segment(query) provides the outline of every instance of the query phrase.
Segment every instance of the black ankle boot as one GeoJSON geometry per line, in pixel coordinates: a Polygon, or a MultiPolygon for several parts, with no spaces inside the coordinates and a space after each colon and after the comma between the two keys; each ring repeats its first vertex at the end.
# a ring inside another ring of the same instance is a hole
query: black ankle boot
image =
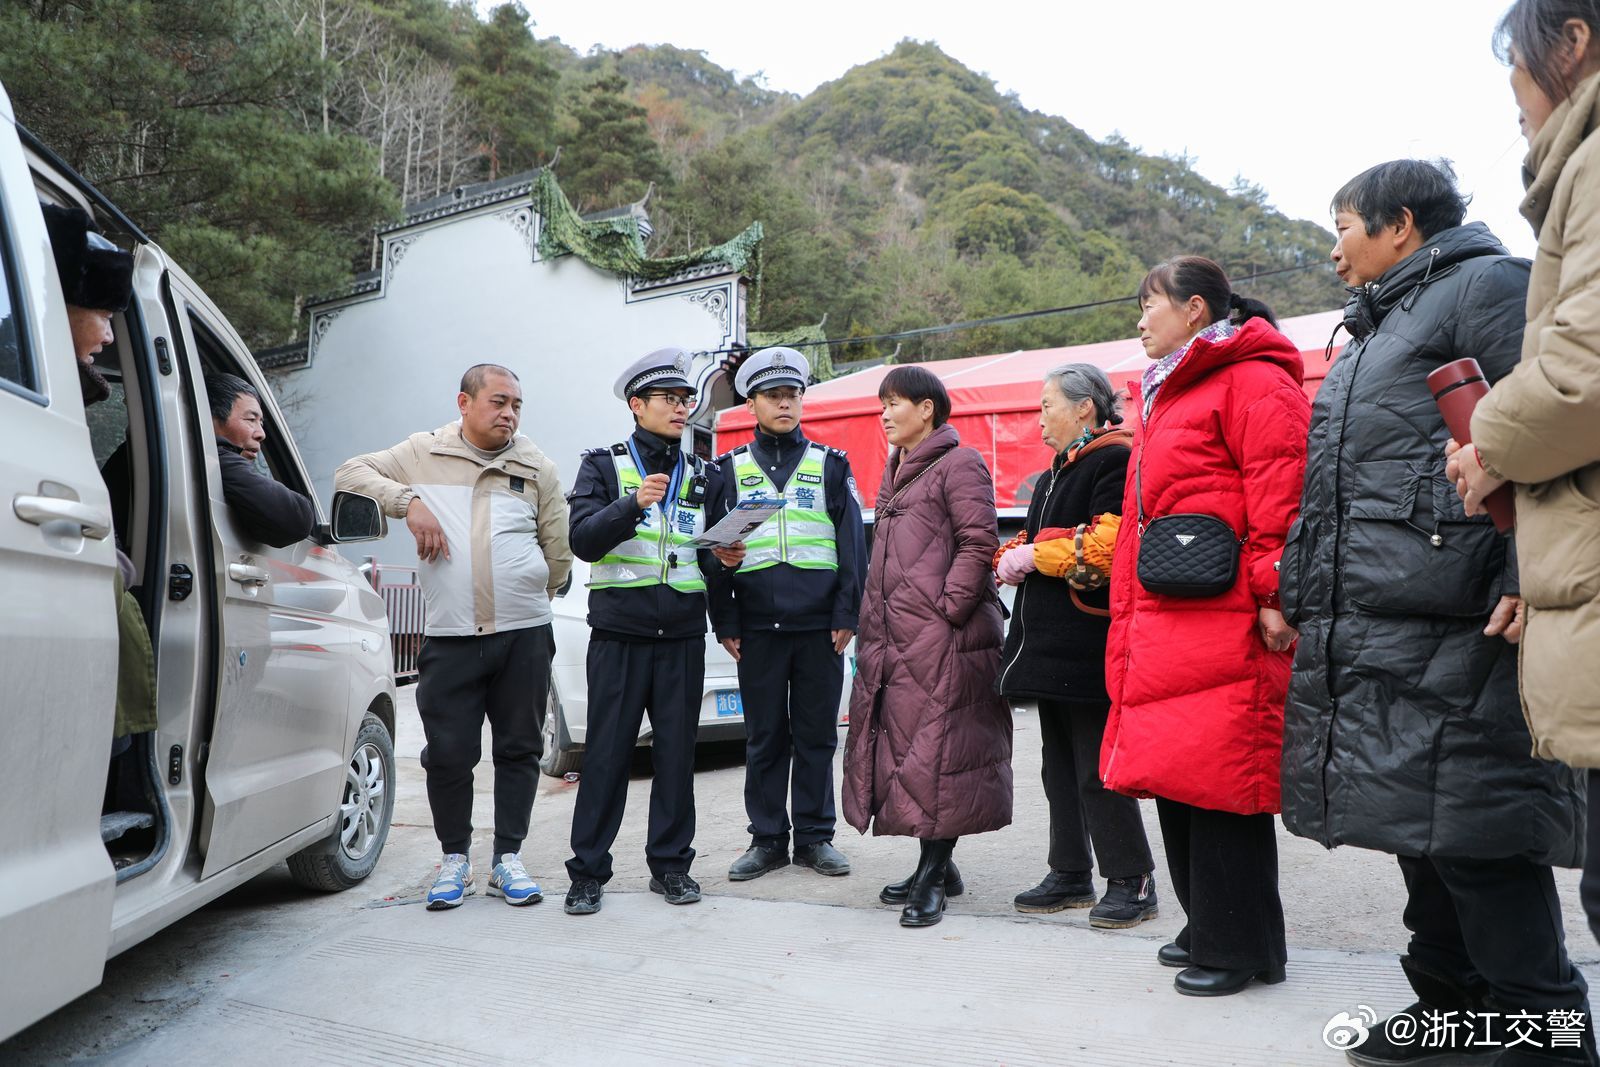
{"type": "MultiPolygon", "coordinates": [[[[883,903],[893,905],[904,905],[908,898],[911,886],[915,878],[915,872],[902,880],[884,885],[880,892],[880,899],[883,903]]],[[[964,882],[953,859],[947,863],[947,872],[944,884],[944,889],[946,897],[954,897],[964,894],[964,882]]]]}
{"type": "Polygon", "coordinates": [[[925,841],[923,860],[913,878],[900,920],[900,925],[911,927],[931,926],[941,921],[946,902],[945,882],[955,839],[925,841]]]}

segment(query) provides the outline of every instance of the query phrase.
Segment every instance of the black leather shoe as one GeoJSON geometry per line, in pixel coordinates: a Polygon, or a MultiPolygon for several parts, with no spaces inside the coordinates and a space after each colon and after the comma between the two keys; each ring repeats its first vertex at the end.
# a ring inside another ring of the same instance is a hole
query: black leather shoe
{"type": "MultiPolygon", "coordinates": [[[[904,905],[908,897],[911,884],[915,877],[915,873],[903,880],[885,885],[880,892],[880,899],[883,903],[893,905],[904,905]]],[[[964,894],[964,883],[955,863],[952,859],[946,865],[945,894],[948,898],[964,894]]]]}
{"type": "Polygon", "coordinates": [[[603,895],[603,888],[596,879],[580,879],[574,881],[566,895],[564,903],[564,910],[567,914],[576,915],[597,913],[601,908],[601,899],[603,895]]]}
{"type": "Polygon", "coordinates": [[[1014,899],[1014,908],[1021,913],[1052,913],[1071,908],[1091,907],[1097,900],[1092,871],[1062,872],[1051,869],[1038,886],[1017,895],[1014,899]]]}
{"type": "Polygon", "coordinates": [[[1135,877],[1110,879],[1106,895],[1094,906],[1089,915],[1089,925],[1096,928],[1109,929],[1129,928],[1158,917],[1159,913],[1153,874],[1147,874],[1135,877]]]}
{"type": "Polygon", "coordinates": [[[1185,968],[1192,965],[1192,960],[1189,952],[1173,942],[1164,945],[1158,950],[1157,957],[1159,963],[1166,967],[1185,968]]]}
{"type": "Polygon", "coordinates": [[[838,876],[850,874],[850,862],[828,840],[798,847],[794,850],[794,861],[796,865],[812,869],[823,875],[838,876]]]}
{"type": "Polygon", "coordinates": [[[787,850],[758,845],[752,845],[730,868],[728,876],[731,881],[741,881],[755,879],[771,871],[787,866],[790,861],[787,850]]]}
{"type": "Polygon", "coordinates": [[[922,863],[913,878],[899,922],[905,927],[921,927],[934,925],[941,921],[946,904],[944,884],[948,871],[949,860],[955,843],[954,839],[928,840],[922,863]]]}
{"type": "Polygon", "coordinates": [[[701,900],[701,889],[697,882],[685,872],[667,872],[658,878],[652,877],[649,884],[650,891],[664,896],[667,903],[678,905],[694,903],[701,900]]]}
{"type": "Polygon", "coordinates": [[[1191,996],[1208,997],[1232,995],[1241,991],[1253,980],[1258,980],[1265,984],[1275,984],[1283,982],[1286,976],[1284,967],[1280,966],[1264,969],[1225,969],[1192,965],[1175,975],[1174,984],[1179,993],[1191,996]]]}

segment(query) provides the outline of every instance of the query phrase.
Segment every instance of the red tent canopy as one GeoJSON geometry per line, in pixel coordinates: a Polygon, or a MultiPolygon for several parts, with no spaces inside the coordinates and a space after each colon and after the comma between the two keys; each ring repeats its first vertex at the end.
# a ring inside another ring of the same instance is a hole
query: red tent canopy
{"type": "MultiPolygon", "coordinates": [[[[1116,387],[1124,389],[1149,363],[1138,339],[921,363],[940,378],[950,392],[953,424],[964,442],[981,450],[995,479],[997,509],[1026,509],[1037,476],[1047,470],[1053,454],[1040,440],[1038,418],[1041,383],[1047,371],[1065,363],[1091,363],[1105,370],[1116,387]]],[[[873,508],[888,453],[879,418],[878,385],[891,368],[881,365],[808,388],[802,417],[807,438],[848,451],[865,507],[873,508]]],[[[1314,395],[1330,365],[1323,353],[1342,313],[1335,311],[1284,319],[1279,328],[1302,350],[1307,395],[1314,395]]],[[[752,439],[755,420],[743,406],[722,411],[716,422],[717,449],[722,452],[752,439]]]]}

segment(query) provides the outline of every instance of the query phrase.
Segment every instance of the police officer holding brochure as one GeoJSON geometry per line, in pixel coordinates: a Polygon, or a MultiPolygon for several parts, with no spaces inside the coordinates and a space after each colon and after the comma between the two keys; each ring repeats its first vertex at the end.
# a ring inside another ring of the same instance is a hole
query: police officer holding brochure
{"type": "Polygon", "coordinates": [[[599,912],[604,885],[613,876],[611,849],[623,818],[631,759],[644,714],[650,714],[654,764],[646,852],[651,890],[675,905],[699,901],[701,888],[688,873],[695,854],[694,753],[703,685],[708,582],[722,578],[717,561],[736,566],[744,551],[742,545],[699,551],[690,542],[708,528],[707,512],[722,494],[721,470],[681,451],[681,438],[696,395],[688,375],[689,354],[681,348],[662,348],[634,362],[615,383],[615,394],[630,408],[636,428],[624,442],[584,452],[570,499],[571,546],[576,555],[592,564],[588,603],[591,634],[587,652],[588,728],[584,771],[575,803],[571,833],[573,856],[566,864],[572,883],[563,905],[568,915],[599,912]]]}
{"type": "Polygon", "coordinates": [[[825,875],[848,875],[850,862],[831,845],[835,824],[833,757],[837,744],[837,719],[844,674],[842,653],[856,630],[867,560],[862,517],[846,453],[806,440],[799,422],[810,368],[804,356],[789,347],[763,349],[744,362],[734,382],[758,422],[753,441],[719,458],[724,495],[720,513],[755,499],[784,499],[786,506],[746,539],[747,553],[730,582],[715,590],[713,617],[717,636],[737,662],[747,734],[745,801],[753,844],[728,872],[731,880],[749,880],[789,864],[792,833],[794,862],[825,875]]]}

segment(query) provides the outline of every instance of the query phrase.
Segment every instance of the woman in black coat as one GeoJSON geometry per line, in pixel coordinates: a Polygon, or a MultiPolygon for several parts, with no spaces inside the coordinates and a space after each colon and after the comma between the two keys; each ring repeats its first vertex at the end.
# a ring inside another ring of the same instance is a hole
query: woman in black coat
{"type": "MultiPolygon", "coordinates": [[[[1517,574],[1507,542],[1485,518],[1468,518],[1437,460],[1449,435],[1426,380],[1430,371],[1463,357],[1475,357],[1491,382],[1507,374],[1520,357],[1528,262],[1511,256],[1481,223],[1462,225],[1466,205],[1448,173],[1422,160],[1381,164],[1351,180],[1332,201],[1339,238],[1332,255],[1352,294],[1345,317],[1354,339],[1331,369],[1314,402],[1302,505],[1281,559],[1281,597],[1286,620],[1300,632],[1286,710],[1282,777],[1283,821],[1288,830],[1326,845],[1350,844],[1395,854],[1404,879],[1409,945],[1400,962],[1419,999],[1406,1014],[1587,1010],[1584,980],[1568,960],[1551,865],[1577,866],[1582,860],[1584,793],[1570,768],[1534,758],[1516,690],[1517,574]]],[[[1405,1063],[1422,1049],[1391,1044],[1381,1026],[1348,1057],[1357,1064],[1405,1063]]]]}
{"type": "Polygon", "coordinates": [[[1002,658],[1001,693],[1010,700],[1037,701],[1043,752],[1042,776],[1050,811],[1049,872],[1038,886],[1016,896],[1014,904],[1020,912],[1050,912],[1089,906],[1092,927],[1127,928],[1157,916],[1152,859],[1137,799],[1106,791],[1098,775],[1098,762],[1109,706],[1103,673],[1110,611],[1105,583],[1121,511],[1132,433],[1118,427],[1117,398],[1104,372],[1091,364],[1073,364],[1054,369],[1042,384],[1040,436],[1057,454],[1047,475],[1038,479],[1023,534],[995,556],[998,577],[1019,588],[1002,658]],[[1096,902],[1091,843],[1109,888],[1096,902]]]}

